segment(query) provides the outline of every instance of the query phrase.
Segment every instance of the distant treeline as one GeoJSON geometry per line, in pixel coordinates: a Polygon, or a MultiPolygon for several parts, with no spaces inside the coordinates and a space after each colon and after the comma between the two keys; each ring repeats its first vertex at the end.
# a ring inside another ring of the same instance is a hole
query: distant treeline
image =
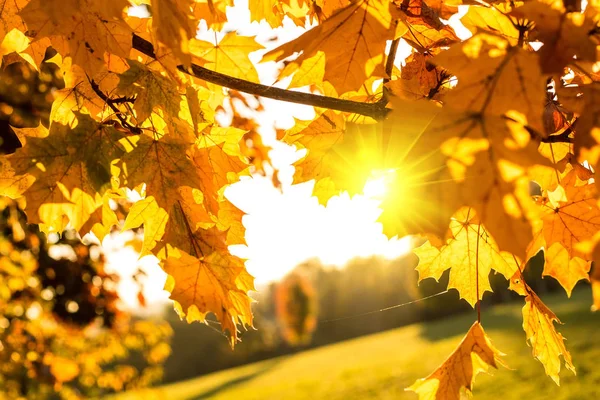
{"type": "MultiPolygon", "coordinates": [[[[317,300],[317,327],[309,344],[301,347],[291,347],[284,341],[280,324],[276,316],[276,283],[263,287],[254,296],[255,330],[241,333],[242,342],[232,351],[223,337],[216,322],[212,322],[207,326],[182,322],[171,312],[168,317],[175,332],[172,342],[173,352],[165,367],[165,382],[171,382],[191,378],[214,371],[295,352],[304,349],[328,344],[413,323],[440,318],[462,312],[475,312],[453,289],[445,294],[391,310],[360,315],[384,308],[413,301],[445,291],[448,279],[448,271],[443,275],[439,283],[429,278],[417,285],[418,274],[414,269],[418,260],[413,254],[392,261],[379,258],[357,259],[351,260],[343,269],[325,266],[318,261],[312,260],[298,266],[295,270],[311,281],[317,300]]],[[[551,278],[541,279],[543,257],[537,255],[526,270],[525,278],[538,294],[563,289],[551,278]]],[[[520,297],[507,289],[508,283],[501,275],[491,274],[490,279],[494,292],[485,294],[482,308],[492,304],[514,300],[520,297]]]]}

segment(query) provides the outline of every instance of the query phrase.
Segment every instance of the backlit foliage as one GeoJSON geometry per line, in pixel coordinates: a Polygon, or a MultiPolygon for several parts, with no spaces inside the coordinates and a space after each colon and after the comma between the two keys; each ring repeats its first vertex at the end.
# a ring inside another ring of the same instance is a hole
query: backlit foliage
{"type": "MultiPolygon", "coordinates": [[[[230,254],[227,246],[244,243],[243,213],[223,196],[226,186],[253,172],[267,173],[268,151],[250,121],[231,105],[245,93],[315,106],[315,119],[301,122],[277,137],[306,153],[296,164],[294,184],[315,179],[314,195],[323,203],[340,192],[359,193],[369,178],[386,180],[380,220],[388,236],[423,235],[429,240],[417,250],[420,278],[438,278],[449,269],[449,285],[478,310],[478,319],[454,354],[428,378],[412,386],[422,399],[452,399],[471,389],[474,374],[496,364],[498,354],[481,327],[478,304],[489,287],[490,271],[510,277],[510,288],[525,296],[524,331],[534,355],[557,383],[561,363],[576,372],[563,339],[553,324],[559,321],[521,277],[529,259],[543,249],[545,261],[544,274],[556,278],[569,295],[578,281],[589,280],[590,263],[600,255],[598,192],[594,172],[600,159],[599,80],[597,58],[600,8],[596,2],[561,1],[361,0],[248,0],[250,19],[279,28],[287,16],[295,25],[315,24],[302,35],[267,52],[262,59],[281,62],[280,80],[291,75],[290,88],[308,87],[310,94],[260,85],[250,53],[264,48],[254,37],[243,36],[225,26],[233,0],[2,0],[0,34],[3,69],[26,63],[37,69],[59,71],[48,120],[44,111],[39,126],[14,129],[24,148],[2,159],[0,194],[25,200],[28,219],[46,232],[62,232],[67,226],[82,234],[92,231],[101,239],[122,220],[111,205],[126,199],[128,189],[137,190],[144,198],[130,208],[122,229],[144,227],[143,253],[154,253],[169,276],[167,286],[179,314],[190,322],[214,313],[234,345],[239,327],[252,326],[250,291],[255,288],[242,260],[230,254]],[[459,5],[469,5],[459,22],[473,35],[464,41],[446,21],[458,19],[459,5]],[[195,38],[199,21],[224,34],[209,42],[195,38]],[[214,116],[227,103],[233,114],[231,126],[220,126],[214,116]],[[403,62],[395,57],[400,43],[410,45],[411,53],[403,62]],[[132,17],[128,11],[135,5],[149,12],[146,18],[132,17]]],[[[2,95],[0,112],[12,119],[17,107],[2,95]]],[[[594,269],[593,290],[598,298],[598,273],[594,269]]]]}

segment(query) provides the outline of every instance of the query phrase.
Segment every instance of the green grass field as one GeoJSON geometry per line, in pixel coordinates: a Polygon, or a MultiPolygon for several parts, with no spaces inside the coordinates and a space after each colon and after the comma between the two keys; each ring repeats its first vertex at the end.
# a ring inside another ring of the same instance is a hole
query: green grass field
{"type": "MultiPolygon", "coordinates": [[[[403,391],[418,378],[428,375],[453,351],[476,317],[475,312],[430,323],[417,324],[262,362],[215,373],[195,379],[140,392],[120,395],[119,400],[139,398],[150,399],[313,399],[339,400],[362,399],[417,399],[415,393],[403,391]]],[[[567,344],[577,369],[577,376],[565,370],[561,372],[561,387],[557,386],[546,376],[542,365],[532,357],[530,348],[526,345],[521,316],[522,303],[514,303],[482,310],[482,324],[496,347],[507,355],[503,358],[511,370],[502,368],[494,372],[494,376],[480,374],[476,381],[474,391],[475,399],[574,399],[600,399],[600,313],[590,313],[591,293],[587,288],[575,292],[569,302],[564,294],[546,295],[543,299],[565,324],[558,329],[568,339],[567,344]]],[[[359,317],[355,323],[363,323],[359,317]]]]}

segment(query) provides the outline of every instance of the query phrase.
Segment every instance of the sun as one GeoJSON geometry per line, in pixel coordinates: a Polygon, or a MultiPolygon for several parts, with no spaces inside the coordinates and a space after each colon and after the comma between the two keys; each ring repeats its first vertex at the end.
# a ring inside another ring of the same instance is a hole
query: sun
{"type": "Polygon", "coordinates": [[[383,170],[385,171],[377,170],[373,171],[370,178],[367,181],[363,189],[363,194],[367,197],[374,199],[382,200],[387,195],[389,195],[393,188],[396,178],[397,173],[396,169],[383,170]]]}

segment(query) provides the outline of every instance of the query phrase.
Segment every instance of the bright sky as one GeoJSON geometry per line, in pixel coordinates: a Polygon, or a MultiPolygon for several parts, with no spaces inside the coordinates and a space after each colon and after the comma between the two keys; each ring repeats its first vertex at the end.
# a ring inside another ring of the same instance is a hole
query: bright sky
{"type": "MultiPolygon", "coordinates": [[[[363,194],[351,197],[346,194],[333,197],[325,207],[318,204],[317,199],[311,196],[313,182],[291,186],[294,168],[290,165],[302,155],[293,148],[275,140],[275,128],[290,128],[294,123],[294,119],[312,119],[315,115],[312,107],[261,98],[265,111],[260,115],[261,131],[265,144],[274,147],[270,154],[274,167],[278,169],[282,187],[280,191],[273,187],[270,178],[258,176],[244,179],[228,188],[225,193],[230,200],[248,214],[243,219],[246,230],[247,246],[231,246],[232,253],[246,259],[246,265],[258,285],[279,279],[301,262],[313,258],[319,258],[324,264],[342,266],[353,257],[379,255],[388,258],[395,258],[409,251],[411,246],[410,238],[388,240],[382,232],[382,226],[376,221],[381,211],[375,198],[384,191],[380,180],[368,183],[363,194]]],[[[107,258],[107,268],[121,271],[122,279],[120,292],[125,294],[125,302],[133,308],[137,308],[136,286],[130,275],[139,267],[149,275],[144,290],[148,303],[163,302],[167,294],[156,290],[164,284],[165,275],[158,266],[154,258],[148,256],[138,262],[133,248],[118,249],[126,240],[122,235],[112,235],[102,245],[113,252],[107,258]]],[[[278,66],[274,62],[258,63],[263,53],[300,35],[304,30],[286,19],[282,28],[273,30],[265,23],[251,23],[246,0],[236,0],[236,7],[227,9],[228,22],[223,31],[237,30],[240,35],[257,36],[257,41],[268,47],[264,51],[251,54],[251,59],[256,62],[261,83],[273,86],[278,66]]],[[[213,42],[223,36],[206,29],[206,25],[201,24],[198,38],[213,42]]],[[[397,60],[402,60],[411,53],[409,46],[401,42],[397,60]]],[[[285,87],[285,82],[275,85],[285,87]]]]}

